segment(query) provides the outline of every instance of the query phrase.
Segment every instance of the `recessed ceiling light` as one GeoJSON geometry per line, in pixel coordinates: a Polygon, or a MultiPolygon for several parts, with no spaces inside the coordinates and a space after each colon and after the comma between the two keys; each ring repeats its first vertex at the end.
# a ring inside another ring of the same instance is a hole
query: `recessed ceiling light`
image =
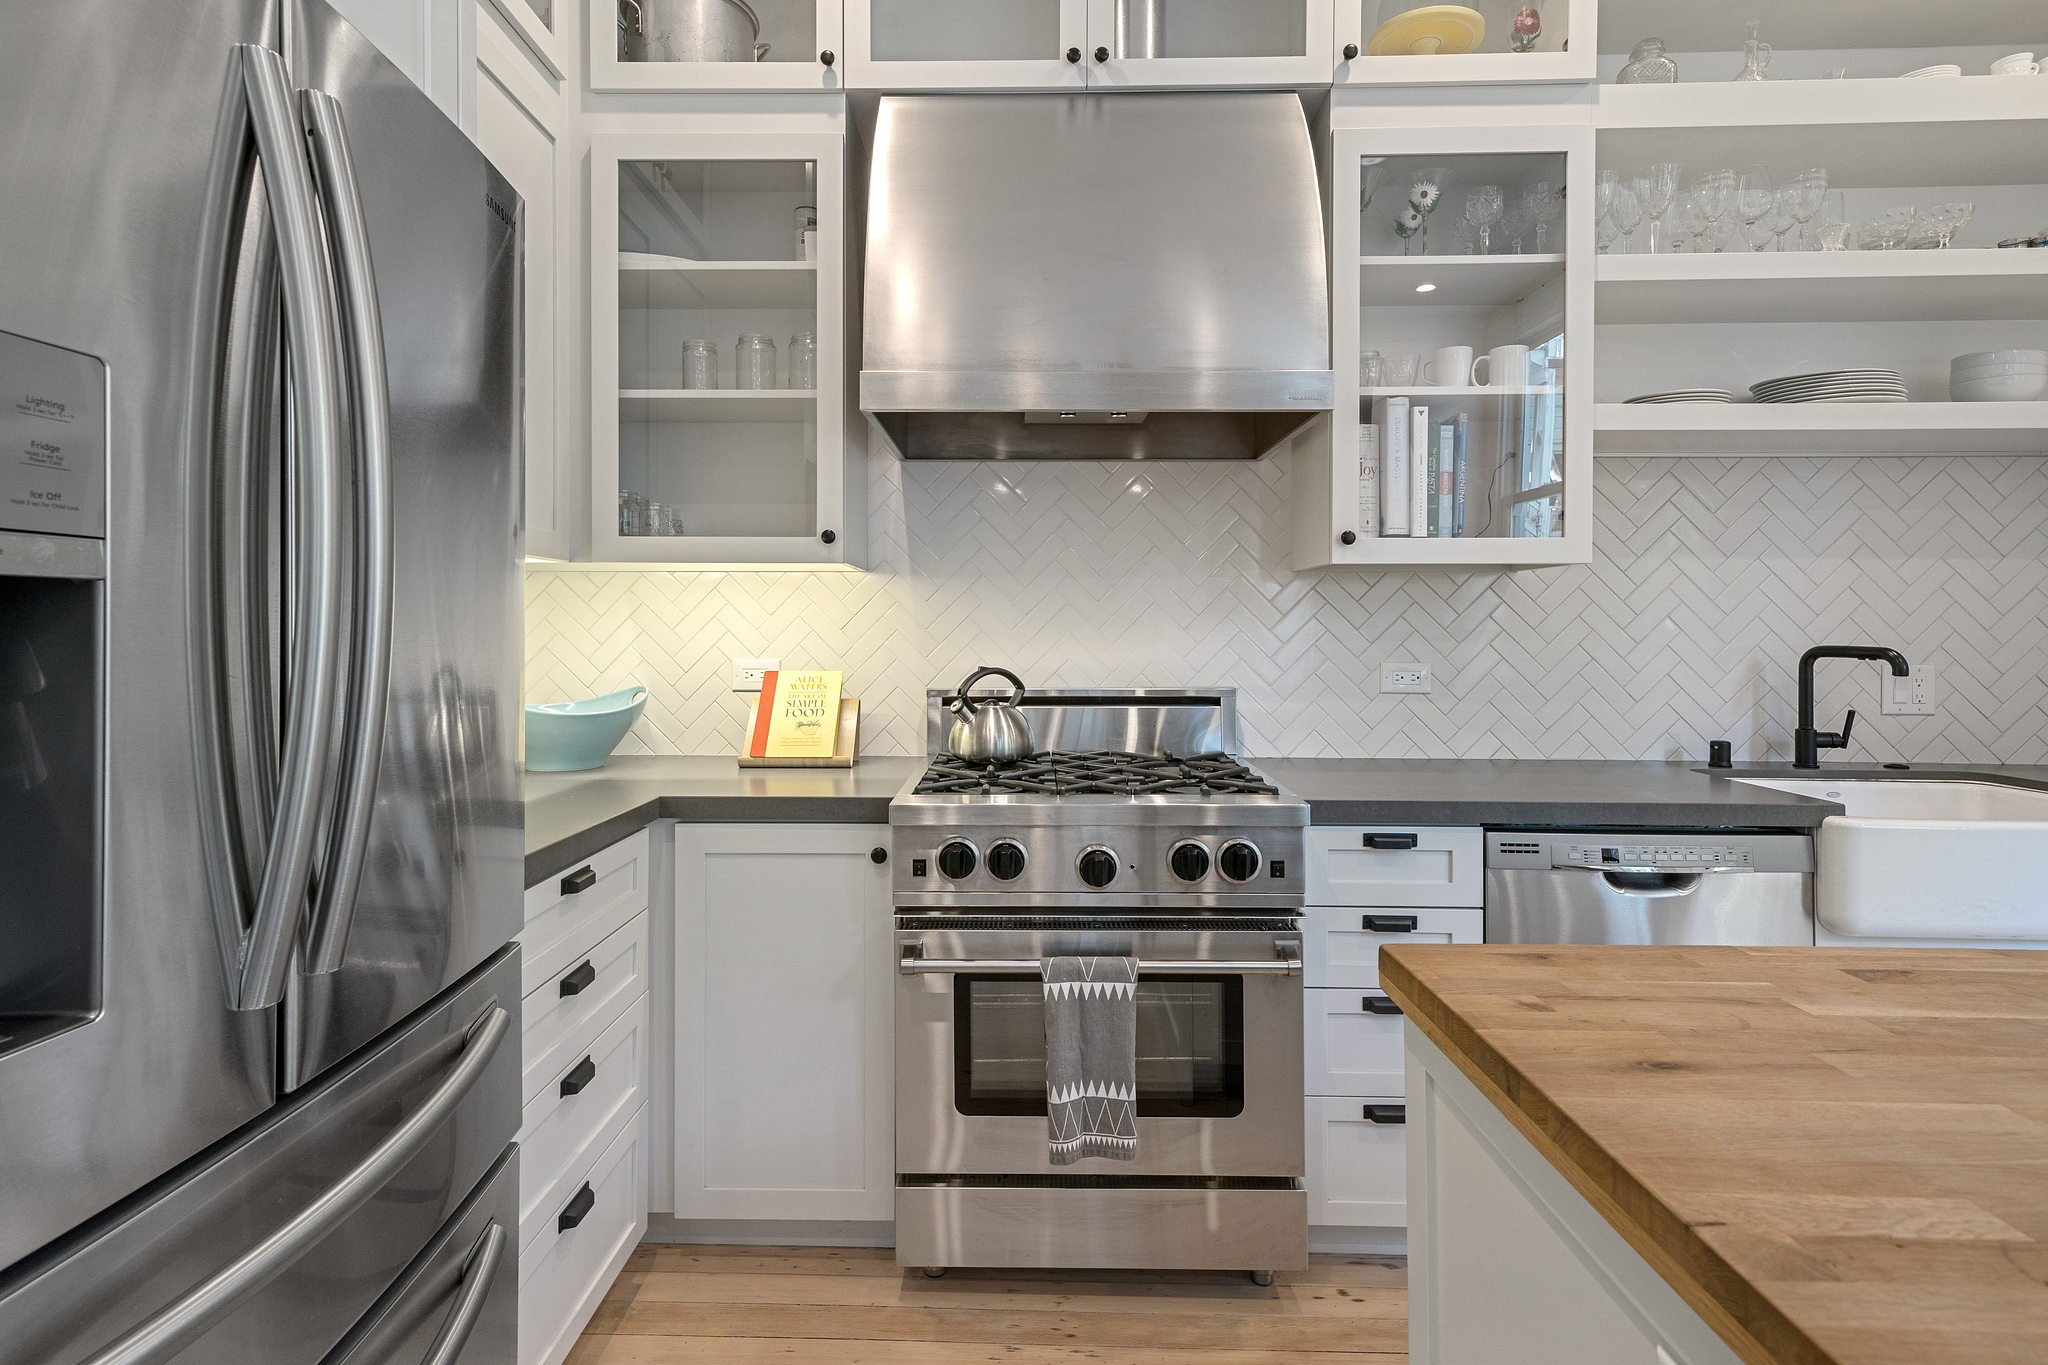
{"type": "Polygon", "coordinates": [[[1416,286],[1416,292],[1421,293],[1433,292],[1437,289],[1437,285],[1433,283],[1423,283],[1416,286]]]}

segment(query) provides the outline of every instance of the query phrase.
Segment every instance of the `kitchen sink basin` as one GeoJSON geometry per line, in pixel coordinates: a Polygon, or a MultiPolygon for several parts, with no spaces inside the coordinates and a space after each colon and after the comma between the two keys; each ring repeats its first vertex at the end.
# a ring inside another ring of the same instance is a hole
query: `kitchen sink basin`
{"type": "Polygon", "coordinates": [[[1827,818],[1820,829],[1817,851],[1816,917],[1824,931],[1860,938],[1966,941],[2048,941],[2048,792],[1970,780],[1741,777],[1735,780],[1784,792],[1837,802],[1847,813],[1827,818]]]}

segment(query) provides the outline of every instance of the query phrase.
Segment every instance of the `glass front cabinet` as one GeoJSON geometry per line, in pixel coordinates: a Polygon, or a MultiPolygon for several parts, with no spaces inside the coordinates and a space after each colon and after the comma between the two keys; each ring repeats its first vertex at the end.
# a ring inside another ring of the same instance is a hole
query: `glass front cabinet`
{"type": "Polygon", "coordinates": [[[601,91],[662,90],[740,90],[837,91],[845,88],[841,0],[587,0],[590,88],[601,91]]]}
{"type": "Polygon", "coordinates": [[[1599,0],[1473,0],[1456,6],[1419,4],[1414,0],[1335,0],[1335,85],[1384,85],[1585,82],[1597,79],[1599,46],[1594,35],[1599,0]]]}
{"type": "Polygon", "coordinates": [[[1437,569],[1516,568],[1591,561],[1592,383],[1585,367],[1592,352],[1592,280],[1571,263],[1592,260],[1593,137],[1589,129],[1531,127],[1437,130],[1339,127],[1333,134],[1332,345],[1339,390],[1327,442],[1310,434],[1295,441],[1296,569],[1361,566],[1437,569]]]}
{"type": "Polygon", "coordinates": [[[849,424],[847,372],[850,308],[846,262],[844,139],[834,133],[704,133],[595,135],[592,139],[592,560],[611,562],[857,564],[866,521],[859,459],[866,439],[849,424]]]}

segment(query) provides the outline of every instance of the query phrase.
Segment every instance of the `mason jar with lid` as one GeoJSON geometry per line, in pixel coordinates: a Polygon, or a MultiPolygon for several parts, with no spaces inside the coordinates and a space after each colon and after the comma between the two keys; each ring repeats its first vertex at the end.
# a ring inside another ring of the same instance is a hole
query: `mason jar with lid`
{"type": "Polygon", "coordinates": [[[789,342],[788,365],[788,387],[792,389],[815,390],[817,386],[817,355],[815,335],[806,329],[795,334],[789,342]]]}
{"type": "Polygon", "coordinates": [[[776,387],[776,346],[765,334],[743,334],[737,342],[735,355],[736,373],[735,388],[740,389],[768,389],[776,387]]]}
{"type": "Polygon", "coordinates": [[[715,344],[705,339],[687,339],[681,345],[681,389],[714,389],[718,387],[718,353],[715,344]]]}

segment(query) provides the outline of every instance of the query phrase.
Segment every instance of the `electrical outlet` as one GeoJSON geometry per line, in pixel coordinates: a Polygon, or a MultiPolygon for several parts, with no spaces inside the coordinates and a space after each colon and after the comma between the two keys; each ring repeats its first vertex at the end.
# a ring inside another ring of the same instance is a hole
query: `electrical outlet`
{"type": "Polygon", "coordinates": [[[1430,666],[1425,663],[1409,662],[1393,663],[1383,663],[1380,689],[1381,693],[1427,694],[1433,691],[1430,666]]]}
{"type": "Polygon", "coordinates": [[[745,659],[733,658],[732,662],[732,678],[731,689],[736,692],[760,692],[764,684],[765,672],[780,670],[779,659],[745,659]]]}
{"type": "Polygon", "coordinates": [[[1906,677],[1896,677],[1888,673],[1882,676],[1881,714],[1905,716],[1937,714],[1937,709],[1932,700],[1933,680],[1928,674],[1917,669],[1906,677]]]}

